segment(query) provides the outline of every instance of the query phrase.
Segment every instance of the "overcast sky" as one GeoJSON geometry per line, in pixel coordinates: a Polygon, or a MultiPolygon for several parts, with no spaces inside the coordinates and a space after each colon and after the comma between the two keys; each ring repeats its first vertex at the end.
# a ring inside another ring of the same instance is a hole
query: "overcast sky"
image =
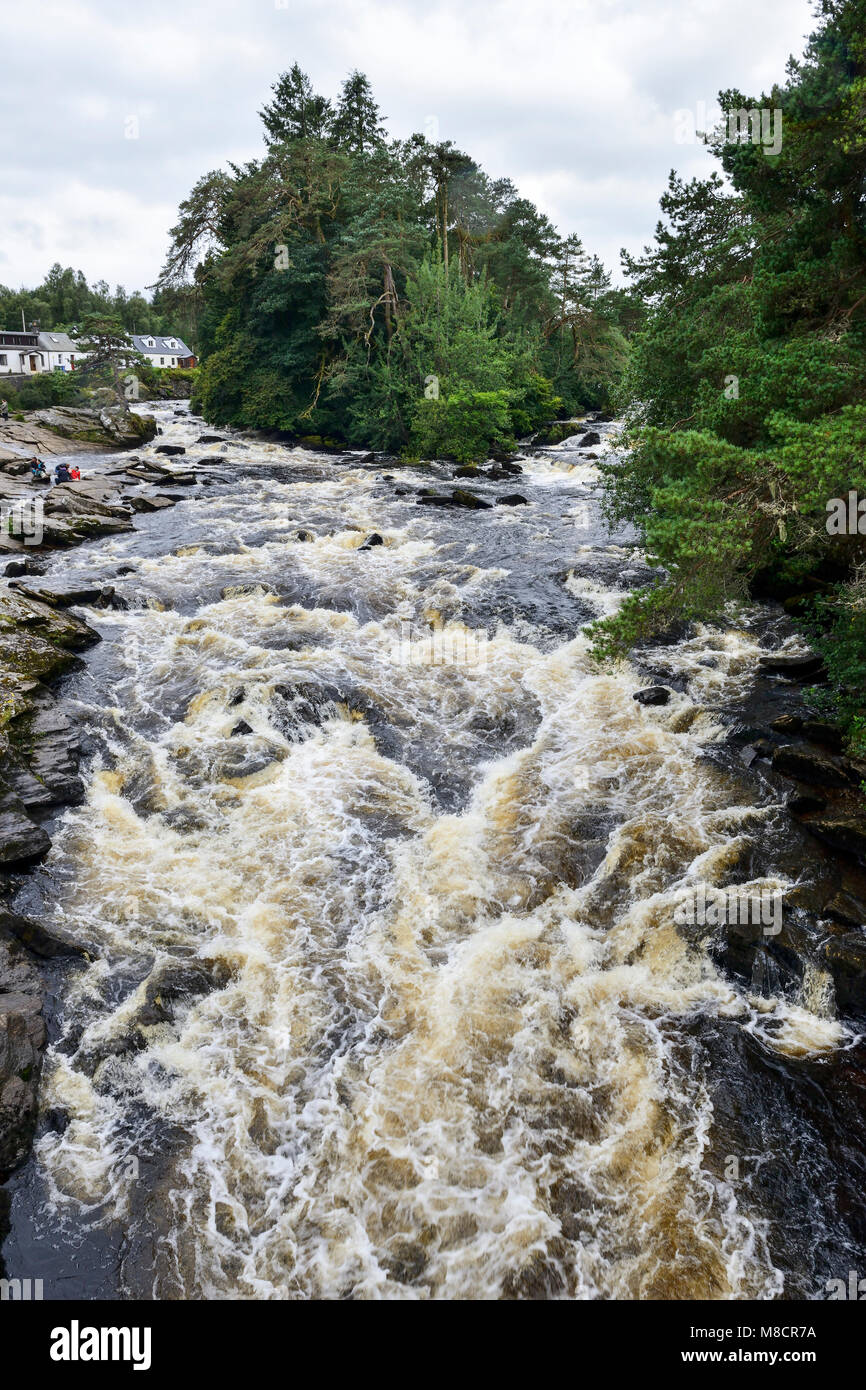
{"type": "Polygon", "coordinates": [[[393,136],[424,129],[465,149],[493,176],[509,176],[564,232],[575,232],[613,268],[623,245],[635,251],[651,237],[668,171],[706,174],[712,160],[700,144],[684,142],[682,111],[713,107],[720,88],[733,87],[756,96],[784,77],[785,63],[815,25],[809,0],[240,0],[152,0],[135,5],[118,0],[30,0],[3,8],[3,71],[0,100],[0,284],[36,285],[55,261],[131,290],[153,284],[163,261],[178,204],[202,172],[261,153],[259,111],[279,73],[297,61],[324,95],[336,95],[342,78],[355,66],[367,73],[393,136]]]}

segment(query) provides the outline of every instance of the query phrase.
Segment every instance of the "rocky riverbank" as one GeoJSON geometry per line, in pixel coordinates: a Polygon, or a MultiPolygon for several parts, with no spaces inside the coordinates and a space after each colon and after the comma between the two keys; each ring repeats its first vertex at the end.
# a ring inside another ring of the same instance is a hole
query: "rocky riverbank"
{"type": "Polygon", "coordinates": [[[67,455],[73,453],[129,449],[144,445],[155,437],[157,428],[155,420],[150,416],[129,411],[126,406],[116,402],[94,407],[56,406],[29,412],[21,419],[12,418],[0,424],[0,466],[13,465],[20,459],[35,456],[67,455]]]}
{"type": "MultiPolygon", "coordinates": [[[[751,852],[750,873],[771,872],[782,861],[795,886],[784,894],[780,929],[769,936],[756,921],[707,922],[705,935],[714,935],[714,954],[727,970],[749,981],[761,980],[769,970],[784,982],[801,984],[808,971],[829,974],[838,1011],[861,1021],[866,1015],[866,760],[845,754],[840,731],[820,714],[814,703],[815,692],[827,679],[821,657],[805,652],[801,655],[765,655],[759,658],[747,696],[718,713],[729,731],[727,743],[719,746],[718,759],[725,768],[756,783],[763,800],[773,799],[784,811],[784,834],[767,847],[765,860],[751,852]]],[[[647,650],[637,661],[657,683],[634,696],[649,705],[666,704],[678,685],[675,671],[665,663],[665,647],[647,650]]]]}
{"type": "MultiPolygon", "coordinates": [[[[39,488],[24,480],[28,465],[13,453],[0,458],[0,505],[41,498],[44,509],[41,544],[33,545],[5,531],[0,537],[0,564],[5,560],[5,573],[0,582],[0,862],[7,894],[11,886],[10,877],[42,859],[52,843],[43,821],[59,808],[82,801],[85,790],[78,774],[80,751],[78,732],[57,701],[57,681],[81,662],[81,654],[101,639],[88,623],[71,611],[76,605],[125,606],[128,601],[110,586],[66,585],[41,581],[45,558],[54,550],[67,549],[90,539],[132,531],[136,514],[170,507],[185,494],[164,489],[190,487],[218,462],[212,458],[200,461],[195,470],[152,458],[145,464],[133,455],[103,474],[52,488],[39,488]]],[[[45,1038],[42,1011],[44,994],[38,963],[59,956],[84,954],[81,947],[47,934],[38,924],[10,911],[8,898],[0,894],[0,1183],[26,1158],[36,1119],[38,1086],[45,1038]]],[[[53,435],[40,417],[50,415],[55,426],[58,412],[37,412],[25,426],[12,421],[2,435],[41,453],[70,453],[75,442],[92,453],[94,445],[53,435]]]]}

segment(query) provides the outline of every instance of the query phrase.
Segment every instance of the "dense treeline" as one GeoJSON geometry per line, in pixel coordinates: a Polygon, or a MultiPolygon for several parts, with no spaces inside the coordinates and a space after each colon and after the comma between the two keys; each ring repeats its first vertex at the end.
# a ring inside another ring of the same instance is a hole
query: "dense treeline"
{"type": "Polygon", "coordinates": [[[199,407],[210,421],[340,438],[356,444],[469,460],[480,458],[556,415],[606,403],[627,359],[625,334],[636,317],[632,298],[611,288],[609,275],[574,235],[566,238],[506,180],[492,180],[452,142],[432,143],[421,135],[389,142],[367,79],[356,71],[346,80],[336,104],[315,93],[297,64],[273,87],[273,99],[262,112],[268,150],[260,160],[204,176],[183,204],[161,285],[167,288],[192,282],[201,298],[199,407]]]}
{"type": "Polygon", "coordinates": [[[622,397],[629,402],[631,455],[609,474],[611,512],[636,522],[668,578],[653,591],[633,597],[616,620],[603,625],[598,649],[617,652],[676,618],[718,614],[732,597],[773,594],[808,622],[827,655],[833,685],[855,739],[866,737],[863,703],[866,669],[866,536],[828,530],[828,504],[858,489],[866,495],[866,0],[821,0],[819,27],[800,62],[790,61],[787,82],[755,102],[732,90],[719,97],[726,114],[754,108],[782,112],[782,146],[777,153],[752,137],[758,130],[734,119],[706,137],[726,176],[685,183],[672,174],[654,244],[637,258],[624,257],[632,286],[647,306],[647,322],[635,339],[622,397]]]}
{"type": "Polygon", "coordinates": [[[23,313],[25,326],[37,323],[42,331],[79,332],[88,319],[95,316],[111,318],[130,333],[178,334],[192,347],[197,337],[195,293],[191,286],[161,287],[151,300],[138,290],[129,295],[120,285],[112,293],[106,281],[97,281],[91,286],[82,272],[54,264],[41,285],[33,289],[13,290],[0,284],[0,328],[11,331],[21,331],[23,313]]]}

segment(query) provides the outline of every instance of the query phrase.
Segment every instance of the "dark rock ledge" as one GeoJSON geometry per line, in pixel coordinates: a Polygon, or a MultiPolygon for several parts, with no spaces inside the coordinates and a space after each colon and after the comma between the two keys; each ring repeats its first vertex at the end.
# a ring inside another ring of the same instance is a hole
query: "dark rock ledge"
{"type": "MultiPolygon", "coordinates": [[[[115,471],[44,490],[25,481],[19,457],[0,456],[0,503],[42,498],[45,512],[42,545],[34,546],[4,530],[0,535],[0,601],[0,1184],[27,1159],[36,1123],[39,1081],[46,1036],[42,1013],[46,987],[40,966],[59,957],[87,954],[81,947],[50,935],[40,924],[14,913],[8,905],[14,878],[46,856],[51,842],[43,821],[61,806],[81,802],[85,791],[79,775],[80,744],[77,729],[55,697],[57,680],[81,663],[81,653],[100,640],[98,633],[71,610],[77,604],[122,608],[127,602],[109,586],[42,579],[45,555],[98,537],[133,531],[135,514],[173,505],[175,499],[156,490],[169,482],[188,486],[199,479],[186,468],[182,477],[160,460],[137,467],[139,460],[128,456],[115,471]]],[[[65,438],[56,452],[69,450],[65,438]]]]}

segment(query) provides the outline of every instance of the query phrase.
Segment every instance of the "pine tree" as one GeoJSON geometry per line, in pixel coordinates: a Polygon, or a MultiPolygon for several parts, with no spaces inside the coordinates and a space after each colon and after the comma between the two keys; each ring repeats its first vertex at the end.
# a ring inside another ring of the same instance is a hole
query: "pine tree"
{"type": "Polygon", "coordinates": [[[267,132],[270,144],[275,145],[295,139],[324,138],[329,131],[333,115],[331,103],[314,92],[308,77],[295,62],[288,72],[282,74],[272,88],[274,100],[259,113],[267,132]]]}
{"type": "Polygon", "coordinates": [[[369,80],[362,72],[354,70],[343,83],[330,133],[336,142],[359,154],[370,151],[385,141],[385,131],[378,106],[373,96],[369,80]]]}

